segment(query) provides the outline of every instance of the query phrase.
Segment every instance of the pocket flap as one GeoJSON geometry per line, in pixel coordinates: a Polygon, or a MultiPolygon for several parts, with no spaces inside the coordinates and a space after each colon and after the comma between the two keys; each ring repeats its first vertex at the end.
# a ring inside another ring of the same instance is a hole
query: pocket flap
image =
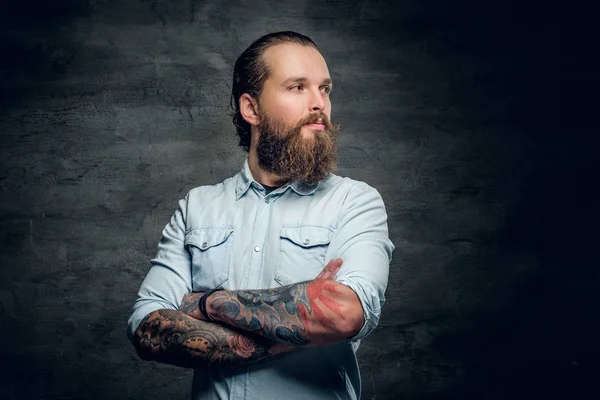
{"type": "Polygon", "coordinates": [[[184,246],[193,245],[203,251],[215,246],[219,245],[226,241],[233,231],[231,227],[220,228],[214,227],[208,228],[197,228],[190,231],[185,235],[184,246]]]}
{"type": "Polygon", "coordinates": [[[283,226],[281,231],[280,236],[287,239],[300,246],[305,248],[322,245],[326,245],[330,243],[332,234],[332,230],[328,227],[309,225],[304,225],[300,226],[283,226]]]}

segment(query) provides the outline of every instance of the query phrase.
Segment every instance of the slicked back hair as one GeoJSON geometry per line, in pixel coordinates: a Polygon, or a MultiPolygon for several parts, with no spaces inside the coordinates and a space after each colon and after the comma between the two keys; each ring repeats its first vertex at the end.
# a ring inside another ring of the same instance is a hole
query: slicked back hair
{"type": "Polygon", "coordinates": [[[282,31],[268,34],[261,37],[251,44],[237,59],[234,66],[232,92],[230,103],[233,110],[233,120],[239,139],[239,144],[247,152],[249,151],[251,136],[251,125],[243,119],[239,109],[240,106],[239,101],[241,95],[247,93],[257,100],[262,91],[265,80],[268,78],[270,72],[263,56],[265,50],[277,44],[290,43],[296,43],[301,45],[313,47],[318,50],[317,45],[307,36],[291,31],[282,31]]]}

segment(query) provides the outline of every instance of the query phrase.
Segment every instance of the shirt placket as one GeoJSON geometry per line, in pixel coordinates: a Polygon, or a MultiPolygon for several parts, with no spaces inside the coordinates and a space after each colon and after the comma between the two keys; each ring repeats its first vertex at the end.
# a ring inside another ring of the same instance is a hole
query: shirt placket
{"type": "Polygon", "coordinates": [[[261,288],[263,269],[263,260],[266,249],[271,216],[272,202],[269,196],[264,196],[263,193],[258,193],[257,201],[260,201],[260,205],[257,208],[257,216],[255,220],[255,225],[253,229],[253,233],[251,236],[253,257],[252,255],[251,272],[249,282],[249,288],[261,288]]]}
{"type": "MultiPolygon", "coordinates": [[[[268,195],[264,196],[263,190],[257,190],[253,188],[254,192],[252,201],[258,202],[254,222],[250,236],[251,244],[250,267],[242,280],[243,289],[259,288],[263,271],[263,257],[267,243],[270,222],[271,218],[272,200],[268,195]]],[[[244,379],[243,392],[243,396],[238,396],[235,398],[246,398],[247,388],[250,383],[249,379],[250,367],[248,364],[244,379]]]]}

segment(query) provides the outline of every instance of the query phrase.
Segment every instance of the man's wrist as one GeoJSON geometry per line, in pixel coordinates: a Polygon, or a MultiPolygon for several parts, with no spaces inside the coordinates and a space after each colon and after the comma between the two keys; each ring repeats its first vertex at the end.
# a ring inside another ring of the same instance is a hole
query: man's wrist
{"type": "Polygon", "coordinates": [[[210,316],[208,311],[207,308],[207,304],[208,298],[211,294],[215,292],[225,290],[221,288],[214,288],[216,289],[211,289],[205,292],[199,300],[198,305],[200,312],[206,321],[211,322],[215,322],[215,319],[210,316]]]}

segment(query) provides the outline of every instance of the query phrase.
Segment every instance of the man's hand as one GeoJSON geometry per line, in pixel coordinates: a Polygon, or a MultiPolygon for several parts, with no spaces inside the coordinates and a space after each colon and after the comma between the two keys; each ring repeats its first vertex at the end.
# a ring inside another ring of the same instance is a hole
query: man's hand
{"type": "Polygon", "coordinates": [[[195,319],[199,320],[206,321],[206,320],[200,311],[198,304],[199,304],[199,300],[205,292],[193,292],[184,296],[184,297],[180,306],[180,311],[189,316],[195,319]]]}
{"type": "MultiPolygon", "coordinates": [[[[198,306],[199,300],[205,292],[193,292],[184,296],[180,308],[181,311],[191,317],[199,320],[206,321],[206,320],[200,311],[198,306]]],[[[341,258],[329,261],[322,271],[317,276],[314,280],[333,280],[341,267],[343,262],[341,258]]]]}

